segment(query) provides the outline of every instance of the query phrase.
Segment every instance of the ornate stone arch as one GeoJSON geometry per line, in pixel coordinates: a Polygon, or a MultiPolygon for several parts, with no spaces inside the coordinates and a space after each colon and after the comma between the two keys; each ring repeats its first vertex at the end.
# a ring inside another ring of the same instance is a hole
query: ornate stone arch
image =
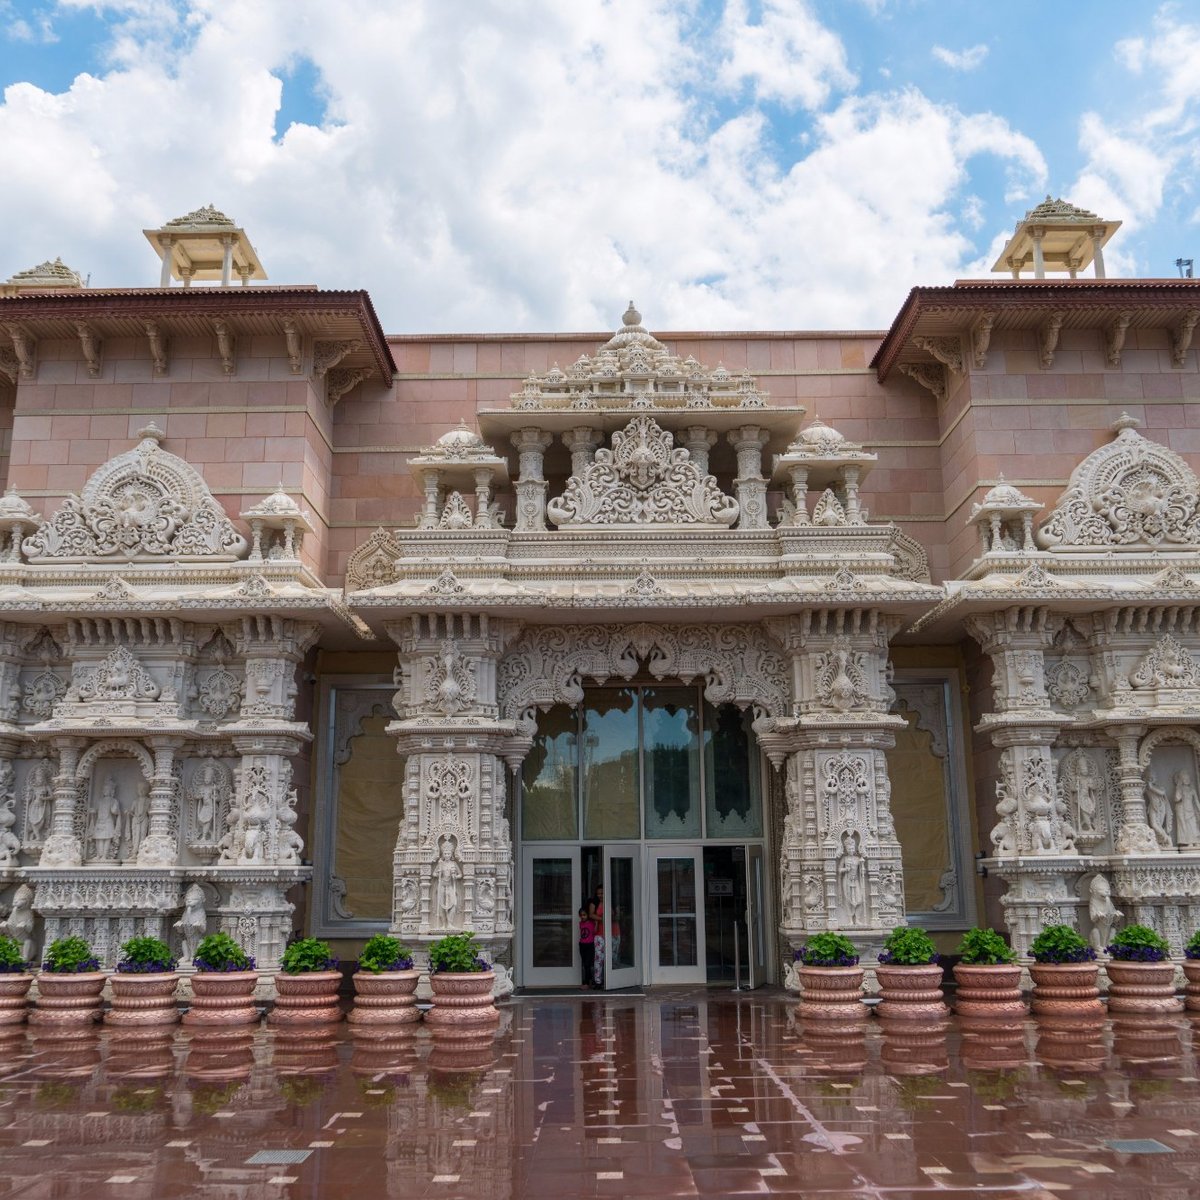
{"type": "Polygon", "coordinates": [[[1164,726],[1152,730],[1141,742],[1138,749],[1138,765],[1144,770],[1149,766],[1153,750],[1164,743],[1175,742],[1191,745],[1200,763],[1200,732],[1184,726],[1164,726]]]}
{"type": "Polygon", "coordinates": [[[146,782],[151,782],[154,775],[154,757],[146,748],[136,741],[121,739],[108,739],[93,744],[80,756],[74,775],[76,783],[85,783],[90,777],[92,768],[97,759],[111,755],[121,755],[134,758],[138,763],[146,782]]]}
{"type": "Polygon", "coordinates": [[[713,705],[730,702],[769,717],[786,717],[790,708],[787,667],[781,650],[761,628],[752,625],[738,626],[706,625],[660,626],[640,623],[615,626],[546,626],[529,629],[510,648],[498,666],[498,699],[502,718],[515,721],[523,734],[533,733],[536,711],[558,703],[577,704],[582,700],[584,678],[601,683],[613,677],[631,679],[644,661],[654,678],[706,679],[704,695],[713,705]]]}

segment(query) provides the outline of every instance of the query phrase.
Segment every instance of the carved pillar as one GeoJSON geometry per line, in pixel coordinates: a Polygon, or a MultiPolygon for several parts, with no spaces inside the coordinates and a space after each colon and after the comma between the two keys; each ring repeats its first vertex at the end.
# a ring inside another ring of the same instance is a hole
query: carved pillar
{"type": "Polygon", "coordinates": [[[545,530],[546,526],[545,515],[547,486],[543,470],[544,453],[551,443],[551,435],[537,428],[529,427],[512,434],[510,440],[519,453],[519,476],[515,484],[516,500],[516,514],[515,529],[520,532],[545,530]]]}
{"type": "Polygon", "coordinates": [[[437,527],[439,518],[439,496],[440,474],[437,470],[432,468],[424,470],[423,477],[424,504],[417,528],[428,529],[433,529],[437,527]]]}
{"type": "Polygon", "coordinates": [[[581,476],[592,461],[595,450],[603,441],[602,431],[589,427],[577,427],[564,434],[562,440],[571,455],[571,472],[573,476],[581,476]]]}
{"type": "Polygon", "coordinates": [[[476,506],[474,522],[475,528],[493,528],[493,523],[492,515],[490,511],[491,497],[492,469],[488,468],[479,468],[474,473],[476,506]]]}
{"type": "Polygon", "coordinates": [[[792,518],[792,524],[798,526],[807,526],[810,522],[807,506],[807,490],[808,466],[804,464],[793,464],[790,469],[792,483],[794,508],[792,518]]]}
{"type": "Polygon", "coordinates": [[[160,288],[167,288],[171,287],[173,252],[173,239],[168,235],[161,235],[159,240],[162,251],[162,262],[160,274],[160,288]]]}
{"type": "Polygon", "coordinates": [[[1108,728],[1107,732],[1118,747],[1119,808],[1113,846],[1119,854],[1155,854],[1161,851],[1148,823],[1143,772],[1138,755],[1139,741],[1146,731],[1145,726],[1129,725],[1116,725],[1108,728]]]}
{"type": "Polygon", "coordinates": [[[76,831],[76,808],[78,800],[76,773],[80,755],[85,743],[81,738],[61,737],[53,740],[58,754],[58,771],[54,781],[54,795],[51,831],[43,846],[38,866],[47,867],[78,867],[82,865],[82,846],[76,831]]]}
{"type": "Polygon", "coordinates": [[[769,625],[786,650],[791,664],[795,717],[777,723],[762,741],[773,760],[785,750],[787,811],[780,862],[783,934],[795,948],[815,932],[832,929],[847,932],[868,949],[905,920],[903,868],[892,815],[886,751],[894,745],[894,730],[903,726],[903,718],[888,712],[890,693],[886,680],[887,648],[899,621],[873,613],[816,610],[769,625]]]}
{"type": "Polygon", "coordinates": [[[736,498],[740,506],[738,527],[744,529],[767,529],[766,494],[767,482],[762,473],[762,450],[769,439],[768,433],[757,426],[749,425],[730,431],[728,438],[736,453],[738,474],[734,482],[736,498]]]}
{"type": "Polygon", "coordinates": [[[1093,261],[1095,278],[1105,278],[1105,264],[1103,254],[1103,240],[1106,229],[1102,226],[1093,229],[1092,234],[1093,261]]]}
{"type": "Polygon", "coordinates": [[[1030,236],[1032,240],[1034,277],[1042,280],[1045,276],[1045,267],[1042,242],[1045,234],[1045,229],[1034,227],[1029,230],[1030,236]]]}
{"type": "Polygon", "coordinates": [[[497,663],[516,630],[510,622],[493,621],[485,614],[429,614],[415,616],[388,629],[399,648],[399,689],[394,700],[398,719],[389,726],[404,762],[404,810],[394,855],[393,931],[417,947],[450,932],[473,929],[492,953],[507,951],[513,935],[513,848],[506,808],[506,752],[513,733],[512,724],[498,721],[497,663]],[[436,723],[436,739],[429,733],[436,723]]]}
{"type": "Polygon", "coordinates": [[[680,432],[678,442],[689,451],[691,460],[703,474],[709,474],[709,451],[718,439],[716,433],[704,426],[688,426],[680,432]]]}
{"type": "Polygon", "coordinates": [[[178,833],[172,834],[171,824],[175,800],[176,779],[173,773],[176,753],[182,742],[180,738],[152,737],[146,740],[154,752],[154,772],[151,780],[148,831],[137,850],[137,865],[147,867],[167,867],[176,865],[178,858],[178,833]]]}
{"type": "Polygon", "coordinates": [[[848,524],[863,524],[859,500],[859,486],[860,472],[857,467],[848,466],[843,469],[843,483],[846,503],[845,508],[848,524]]]}

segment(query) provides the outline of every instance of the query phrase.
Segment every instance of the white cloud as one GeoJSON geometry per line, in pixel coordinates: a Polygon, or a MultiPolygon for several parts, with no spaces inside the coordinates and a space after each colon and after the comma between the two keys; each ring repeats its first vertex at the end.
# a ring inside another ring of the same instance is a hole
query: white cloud
{"type": "Polygon", "coordinates": [[[982,64],[988,55],[989,49],[987,45],[981,43],[959,51],[954,51],[940,45],[933,46],[931,52],[936,59],[953,70],[964,72],[969,72],[974,70],[982,64]]]}
{"type": "Polygon", "coordinates": [[[0,221],[11,232],[0,276],[58,254],[101,286],[155,282],[158,268],[139,231],[211,200],[246,226],[274,282],[369,288],[388,330],[600,328],[612,326],[631,294],[655,327],[875,327],[888,323],[911,283],[949,281],[970,254],[969,166],[979,156],[1000,160],[1014,187],[1042,188],[1047,170],[1037,146],[998,117],[936,104],[916,90],[832,98],[853,84],[841,45],[802,5],[768,1],[754,18],[734,2],[723,13],[724,42],[706,37],[698,0],[410,0],[404,5],[368,0],[259,0],[255,5],[196,0],[163,26],[156,0],[127,0],[109,13],[118,26],[114,64],[102,77],[81,75],[60,95],[24,83],[7,89],[0,110],[0,136],[7,162],[0,221]],[[327,106],[322,126],[293,123],[281,138],[275,132],[286,67],[300,57],[313,62],[327,106]],[[767,102],[816,107],[805,138],[775,125],[767,102]],[[722,71],[727,88],[719,117],[708,86],[722,71]]]}

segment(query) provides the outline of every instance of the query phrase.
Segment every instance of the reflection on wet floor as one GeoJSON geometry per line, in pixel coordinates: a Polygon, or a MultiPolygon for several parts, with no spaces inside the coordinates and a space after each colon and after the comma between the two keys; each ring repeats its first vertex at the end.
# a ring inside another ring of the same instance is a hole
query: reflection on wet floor
{"type": "Polygon", "coordinates": [[[364,1038],[343,1025],[307,1030],[85,1032],[21,1029],[0,1034],[0,1197],[104,1197],[118,1187],[124,1200],[201,1195],[228,1197],[505,1197],[757,1195],[907,1197],[1200,1196],[1200,1094],[1193,1023],[1183,1017],[1144,1022],[951,1021],[927,1027],[909,1021],[830,1028],[796,1022],[793,1001],[777,992],[741,995],[674,988],[637,999],[516,1000],[505,1007],[500,1034],[483,1047],[436,1043],[418,1025],[364,1038]]]}

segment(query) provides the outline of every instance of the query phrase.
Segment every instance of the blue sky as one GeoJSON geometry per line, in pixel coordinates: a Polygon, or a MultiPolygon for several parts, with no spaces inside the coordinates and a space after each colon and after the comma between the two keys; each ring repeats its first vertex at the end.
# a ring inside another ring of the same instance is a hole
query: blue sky
{"type": "Polygon", "coordinates": [[[1193,4],[985,4],[963,0],[338,0],[254,0],[0,0],[0,139],[9,151],[0,214],[8,234],[0,277],[57,254],[100,286],[153,284],[158,271],[140,230],[212,201],[248,228],[273,282],[368,288],[391,331],[610,327],[633,294],[653,327],[886,327],[909,287],[985,273],[1012,224],[1048,191],[1126,223],[1109,249],[1110,274],[1174,276],[1176,257],[1200,257],[1196,119],[1200,108],[1200,13],[1193,4]]]}

